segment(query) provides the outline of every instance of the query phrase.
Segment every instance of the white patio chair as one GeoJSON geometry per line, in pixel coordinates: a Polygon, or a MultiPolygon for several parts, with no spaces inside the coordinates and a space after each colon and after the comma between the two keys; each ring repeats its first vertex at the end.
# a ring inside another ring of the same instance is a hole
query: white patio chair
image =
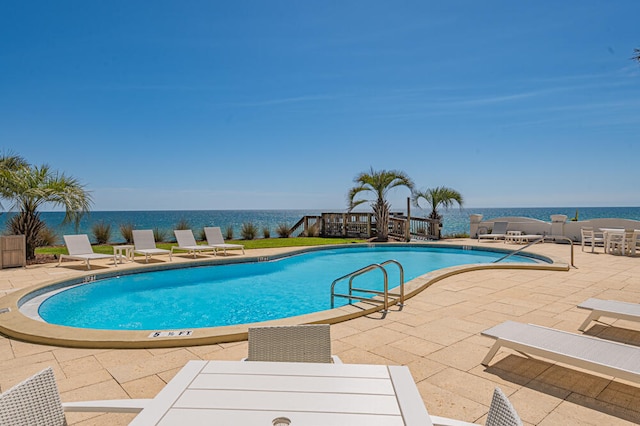
{"type": "Polygon", "coordinates": [[[156,245],[154,235],[152,230],[133,230],[132,232],[134,243],[134,253],[145,254],[145,263],[148,263],[149,257],[153,255],[160,254],[169,254],[170,262],[172,259],[172,255],[170,250],[162,249],[157,248],[156,245]]]}
{"type": "Polygon", "coordinates": [[[606,244],[606,250],[608,253],[615,254],[625,255],[630,249],[631,242],[633,239],[634,230],[622,230],[615,232],[611,231],[607,233],[606,244]]]}
{"type": "Polygon", "coordinates": [[[244,245],[236,244],[231,244],[225,243],[220,227],[205,227],[204,230],[206,237],[208,245],[214,247],[217,254],[217,249],[222,249],[226,257],[226,249],[241,249],[243,254],[245,254],[244,245]]]}
{"type": "Polygon", "coordinates": [[[600,235],[596,234],[596,233],[592,227],[581,227],[581,247],[583,252],[585,246],[591,246],[591,251],[594,252],[597,244],[604,247],[605,241],[604,237],[600,232],[600,235]]]}
{"type": "Polygon", "coordinates": [[[48,367],[11,388],[0,395],[0,425],[24,425],[67,426],[64,411],[137,413],[147,406],[151,399],[145,399],[87,401],[67,403],[62,403],[60,397],[52,368],[48,367]]]}
{"type": "Polygon", "coordinates": [[[186,251],[189,253],[193,253],[193,257],[196,259],[197,253],[204,251],[210,250],[215,253],[215,247],[207,245],[198,245],[193,234],[192,230],[174,230],[174,234],[175,234],[178,246],[171,246],[171,254],[173,254],[174,250],[179,250],[186,251]]]}
{"type": "Polygon", "coordinates": [[[81,234],[79,235],[64,235],[63,238],[69,254],[60,254],[58,265],[59,267],[64,257],[65,258],[85,261],[88,270],[90,270],[90,265],[89,261],[95,259],[113,258],[116,265],[117,266],[114,255],[95,253],[86,234],[81,234]]]}
{"type": "Polygon", "coordinates": [[[250,327],[248,331],[248,356],[245,361],[292,362],[342,363],[339,357],[331,354],[330,324],[311,324],[309,325],[250,327]]]}

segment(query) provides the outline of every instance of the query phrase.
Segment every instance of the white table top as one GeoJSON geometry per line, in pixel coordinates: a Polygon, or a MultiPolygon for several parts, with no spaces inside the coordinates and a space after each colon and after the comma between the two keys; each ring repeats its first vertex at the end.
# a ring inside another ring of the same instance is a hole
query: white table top
{"type": "Polygon", "coordinates": [[[433,425],[408,368],[404,366],[345,364],[293,363],[238,361],[190,361],[133,421],[130,425],[260,425],[271,426],[274,418],[285,416],[291,420],[291,426],[330,425],[361,426],[394,425],[433,425]]]}

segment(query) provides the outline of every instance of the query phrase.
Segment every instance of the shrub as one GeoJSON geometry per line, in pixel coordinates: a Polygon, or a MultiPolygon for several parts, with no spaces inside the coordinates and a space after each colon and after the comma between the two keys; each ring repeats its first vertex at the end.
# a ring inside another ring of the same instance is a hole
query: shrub
{"type": "Polygon", "coordinates": [[[197,238],[198,238],[199,241],[205,241],[206,239],[206,234],[204,228],[202,228],[198,234],[197,238]]]}
{"type": "Polygon", "coordinates": [[[304,232],[304,236],[307,237],[316,237],[319,235],[318,228],[316,225],[308,227],[308,229],[304,232]]]}
{"type": "Polygon", "coordinates": [[[37,237],[37,242],[38,246],[51,246],[55,245],[58,241],[58,236],[56,232],[45,224],[40,230],[37,237]]]}
{"type": "Polygon", "coordinates": [[[179,230],[187,230],[191,229],[191,227],[187,219],[183,218],[182,218],[176,224],[174,229],[179,230]]]}
{"type": "Polygon", "coordinates": [[[121,235],[125,241],[126,244],[132,244],[133,242],[133,234],[132,232],[134,227],[133,223],[129,222],[129,223],[120,224],[119,228],[120,230],[121,235]]]}
{"type": "Polygon", "coordinates": [[[232,240],[234,237],[234,230],[232,226],[228,226],[225,230],[225,239],[228,240],[232,240]]]}
{"type": "Polygon", "coordinates": [[[167,241],[168,234],[166,230],[157,227],[153,229],[154,238],[156,242],[163,242],[167,241]]]}
{"type": "Polygon", "coordinates": [[[107,223],[103,221],[99,221],[92,225],[92,233],[97,244],[107,244],[111,237],[111,224],[107,223]]]}
{"type": "Polygon", "coordinates": [[[270,238],[270,229],[268,227],[264,227],[262,231],[263,235],[264,238],[266,239],[270,238]]]}
{"type": "Polygon", "coordinates": [[[281,223],[276,227],[276,232],[280,238],[289,238],[291,235],[291,227],[286,223],[281,223]]]}
{"type": "Polygon", "coordinates": [[[247,240],[254,240],[258,232],[255,224],[248,222],[243,224],[241,228],[241,233],[242,239],[247,240]]]}

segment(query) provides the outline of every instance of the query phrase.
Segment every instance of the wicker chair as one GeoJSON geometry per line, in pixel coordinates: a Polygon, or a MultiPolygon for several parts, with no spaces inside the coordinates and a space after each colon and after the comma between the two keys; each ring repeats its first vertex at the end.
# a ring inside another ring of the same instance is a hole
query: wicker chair
{"type": "MultiPolygon", "coordinates": [[[[495,388],[489,410],[485,426],[523,426],[521,419],[508,399],[499,388],[495,388]]],[[[474,423],[470,423],[455,419],[445,418],[431,415],[430,417],[434,426],[478,426],[474,423]]]]}
{"type": "Polygon", "coordinates": [[[11,388],[0,395],[0,425],[25,426],[67,426],[64,411],[89,412],[104,412],[137,413],[147,406],[151,399],[106,400],[98,401],[85,401],[62,403],[60,397],[52,368],[48,367],[11,388]]]}
{"type": "Polygon", "coordinates": [[[54,377],[53,370],[49,367],[13,387],[0,395],[0,425],[32,425],[63,426],[67,425],[62,405],[54,377]]]}
{"type": "Polygon", "coordinates": [[[485,426],[522,426],[523,424],[519,416],[511,403],[501,389],[496,387],[494,391],[487,419],[485,426]]]}
{"type": "Polygon", "coordinates": [[[266,327],[253,327],[248,330],[248,357],[244,360],[251,361],[292,362],[342,363],[338,356],[331,355],[330,325],[326,324],[315,324],[311,325],[280,326],[266,327]]]}

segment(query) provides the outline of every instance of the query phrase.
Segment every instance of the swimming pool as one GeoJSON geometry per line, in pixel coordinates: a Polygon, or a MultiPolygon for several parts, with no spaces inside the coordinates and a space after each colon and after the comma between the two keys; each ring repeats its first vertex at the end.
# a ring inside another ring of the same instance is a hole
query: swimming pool
{"type": "MultiPolygon", "coordinates": [[[[409,245],[337,247],[307,252],[270,261],[183,268],[118,276],[66,288],[48,297],[39,305],[38,314],[47,323],[75,327],[106,330],[149,330],[215,327],[266,321],[306,314],[330,309],[330,286],[335,279],[368,265],[394,259],[403,265],[405,282],[435,270],[457,265],[489,263],[503,256],[503,252],[409,245]]],[[[375,271],[357,278],[357,286],[382,290],[382,272],[375,271]]],[[[399,284],[399,269],[392,265],[387,269],[391,289],[399,284]]],[[[514,255],[508,262],[535,263],[540,261],[527,257],[514,255]]],[[[346,281],[338,284],[337,292],[345,292],[346,281]]],[[[344,299],[336,299],[337,305],[349,303],[344,299]]]]}

